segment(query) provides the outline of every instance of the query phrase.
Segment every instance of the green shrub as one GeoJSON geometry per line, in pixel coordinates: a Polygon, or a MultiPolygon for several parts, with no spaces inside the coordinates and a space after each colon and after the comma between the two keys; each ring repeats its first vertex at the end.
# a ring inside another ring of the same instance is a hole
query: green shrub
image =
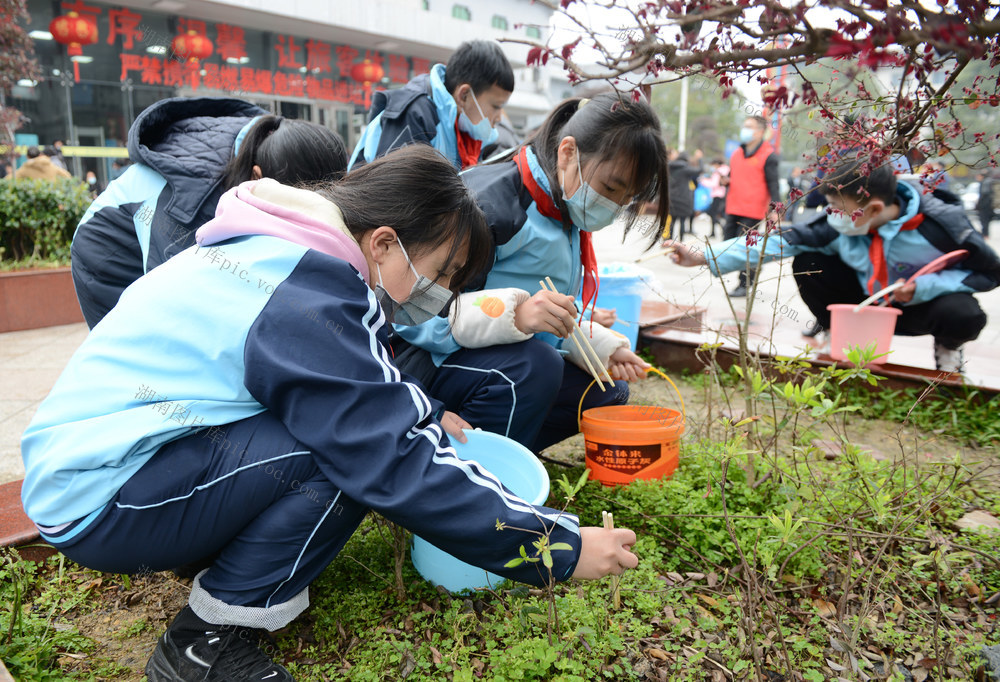
{"type": "Polygon", "coordinates": [[[91,203],[91,198],[86,185],[75,179],[55,180],[21,180],[0,182],[0,265],[7,269],[15,265],[31,265],[41,261],[68,262],[72,238],[77,225],[91,203]]]}

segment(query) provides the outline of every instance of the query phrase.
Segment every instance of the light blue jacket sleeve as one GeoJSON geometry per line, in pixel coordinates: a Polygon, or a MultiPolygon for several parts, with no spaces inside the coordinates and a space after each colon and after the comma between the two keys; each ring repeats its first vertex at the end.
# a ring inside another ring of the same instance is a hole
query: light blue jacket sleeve
{"type": "Polygon", "coordinates": [[[394,325],[394,329],[398,335],[411,344],[431,352],[435,364],[439,366],[447,356],[457,351],[461,348],[452,335],[449,320],[441,317],[436,317],[422,324],[413,326],[394,325]]]}
{"type": "MultiPolygon", "coordinates": [[[[709,269],[715,276],[744,269],[749,261],[751,268],[756,268],[765,263],[787,257],[791,257],[803,252],[818,250],[790,244],[777,234],[768,235],[766,242],[763,238],[753,246],[747,246],[746,237],[742,235],[715,245],[709,245],[705,255],[709,269]]],[[[831,249],[818,249],[823,252],[834,253],[831,249]]]]}
{"type": "Polygon", "coordinates": [[[958,269],[947,269],[940,272],[920,276],[915,280],[916,288],[913,298],[910,302],[903,305],[914,305],[927,302],[945,294],[954,293],[975,293],[975,290],[967,286],[963,282],[972,273],[966,270],[958,269]]]}

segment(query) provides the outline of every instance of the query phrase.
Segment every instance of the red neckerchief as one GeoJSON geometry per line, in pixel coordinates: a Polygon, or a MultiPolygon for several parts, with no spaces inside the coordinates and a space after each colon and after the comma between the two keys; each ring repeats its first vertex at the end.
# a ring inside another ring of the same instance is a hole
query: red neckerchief
{"type": "MultiPolygon", "coordinates": [[[[581,264],[584,270],[582,292],[583,308],[584,312],[588,307],[594,308],[599,287],[599,277],[597,271],[596,257],[593,246],[591,233],[580,229],[581,264]]],[[[527,158],[527,147],[522,147],[516,156],[516,163],[521,175],[522,181],[536,205],[540,214],[562,222],[563,218],[550,195],[537,182],[532,175],[527,158]]]]}
{"type": "Polygon", "coordinates": [[[459,117],[456,117],[455,128],[456,126],[456,135],[457,149],[462,170],[478,163],[482,147],[482,141],[473,139],[458,127],[459,117]]]}
{"type": "MultiPolygon", "coordinates": [[[[888,270],[883,247],[883,239],[876,229],[872,234],[872,242],[869,249],[869,256],[873,266],[873,273],[867,284],[870,295],[888,286],[888,270]]],[[[900,232],[916,229],[924,220],[924,214],[919,213],[902,225],[900,232]]]]}

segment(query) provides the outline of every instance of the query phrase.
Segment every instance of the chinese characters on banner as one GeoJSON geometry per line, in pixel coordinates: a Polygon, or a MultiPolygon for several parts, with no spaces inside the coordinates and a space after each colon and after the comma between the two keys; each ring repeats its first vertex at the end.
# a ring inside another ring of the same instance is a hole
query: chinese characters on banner
{"type": "Polygon", "coordinates": [[[272,46],[277,63],[276,71],[243,66],[248,60],[245,32],[241,27],[220,23],[209,25],[202,21],[182,19],[178,22],[181,34],[192,31],[209,38],[210,26],[214,26],[214,55],[221,63],[179,59],[176,55],[154,56],[128,52],[142,49],[144,41],[164,40],[142,24],[142,15],[124,8],[108,10],[107,43],[113,44],[120,39],[122,47],[120,80],[131,78],[140,84],[222,90],[234,94],[257,94],[306,98],[350,103],[366,106],[370,104],[371,88],[351,78],[351,67],[365,59],[378,66],[392,83],[406,83],[412,73],[427,73],[432,65],[428,60],[368,51],[363,54],[356,48],[288,35],[275,35],[272,46]]]}

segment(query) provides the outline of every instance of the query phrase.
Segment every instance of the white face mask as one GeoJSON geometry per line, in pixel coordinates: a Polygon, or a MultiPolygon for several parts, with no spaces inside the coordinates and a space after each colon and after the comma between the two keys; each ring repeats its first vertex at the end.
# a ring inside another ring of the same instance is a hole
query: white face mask
{"type": "Polygon", "coordinates": [[[401,250],[411,270],[417,278],[408,297],[401,303],[396,301],[383,286],[379,263],[375,263],[379,279],[375,289],[376,297],[385,312],[389,322],[406,326],[415,326],[430,320],[441,312],[452,298],[452,291],[419,274],[415,269],[402,243],[398,242],[401,250]]]}
{"type": "Polygon", "coordinates": [[[869,232],[871,221],[866,221],[860,224],[855,224],[850,215],[840,212],[832,212],[827,215],[827,223],[838,232],[846,236],[862,236],[869,232]]]}

